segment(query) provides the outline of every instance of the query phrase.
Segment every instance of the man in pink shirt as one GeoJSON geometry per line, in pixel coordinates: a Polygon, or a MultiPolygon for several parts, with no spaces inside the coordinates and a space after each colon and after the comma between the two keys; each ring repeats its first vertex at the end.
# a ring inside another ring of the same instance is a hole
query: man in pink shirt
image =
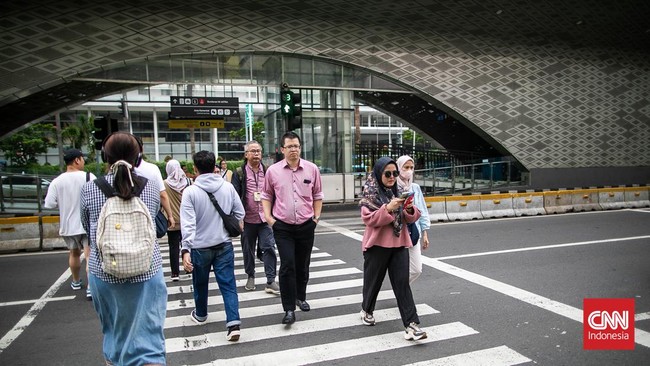
{"type": "Polygon", "coordinates": [[[296,133],[288,131],[281,138],[284,159],[270,166],[267,170],[261,196],[266,221],[272,227],[280,258],[279,280],[283,309],[285,313],[281,324],[292,324],[295,320],[295,311],[296,305],[303,311],[309,311],[310,307],[306,300],[306,289],[309,278],[310,259],[314,240],[314,231],[319,219],[322,208],[323,193],[319,169],[315,164],[300,158],[301,141],[296,133]]]}

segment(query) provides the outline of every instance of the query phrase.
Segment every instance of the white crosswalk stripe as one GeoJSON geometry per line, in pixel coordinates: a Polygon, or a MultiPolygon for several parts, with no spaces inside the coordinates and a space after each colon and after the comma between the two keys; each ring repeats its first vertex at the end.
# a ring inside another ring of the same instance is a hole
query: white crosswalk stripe
{"type": "MultiPolygon", "coordinates": [[[[243,322],[241,339],[235,343],[226,341],[225,316],[222,297],[213,278],[209,285],[210,294],[208,298],[209,314],[206,324],[198,325],[191,320],[189,314],[195,308],[190,275],[181,274],[181,282],[170,282],[168,246],[163,243],[161,247],[169,297],[165,325],[168,364],[222,365],[301,365],[362,357],[380,352],[398,352],[402,349],[451,339],[476,335],[478,331],[460,322],[453,322],[422,327],[428,334],[427,338],[415,342],[403,340],[404,330],[396,332],[391,323],[401,328],[401,318],[391,289],[380,291],[377,302],[386,304],[377,307],[374,313],[378,326],[368,327],[362,325],[358,311],[362,298],[361,291],[363,284],[362,271],[314,247],[310,269],[310,283],[307,288],[308,300],[313,310],[309,313],[297,312],[298,321],[289,327],[279,324],[283,314],[280,296],[264,292],[266,281],[263,265],[256,260],[256,291],[243,290],[247,277],[244,271],[239,240],[233,242],[235,253],[235,273],[237,281],[240,316],[243,322]],[[229,351],[234,344],[269,344],[258,352],[245,352],[229,351]],[[274,341],[279,339],[304,339],[309,336],[315,339],[306,343],[289,341],[274,341]],[[324,335],[336,331],[340,336],[334,341],[324,335]],[[357,330],[367,330],[360,335],[357,330]]],[[[532,361],[506,346],[500,345],[493,348],[481,349],[440,358],[425,360],[408,364],[412,366],[439,365],[515,365],[532,361]]],[[[418,314],[425,324],[435,324],[430,317],[440,313],[427,304],[417,304],[418,314]]]]}
{"type": "Polygon", "coordinates": [[[286,366],[291,365],[301,365],[312,363],[330,361],[343,358],[389,350],[395,350],[401,348],[470,335],[479,333],[473,329],[459,322],[434,326],[429,328],[431,336],[416,342],[398,341],[402,336],[404,332],[397,332],[337,342],[327,344],[266,353],[263,357],[256,355],[227,359],[215,360],[204,365],[218,365],[222,364],[235,365],[263,365],[267,366],[278,365],[286,366]]]}

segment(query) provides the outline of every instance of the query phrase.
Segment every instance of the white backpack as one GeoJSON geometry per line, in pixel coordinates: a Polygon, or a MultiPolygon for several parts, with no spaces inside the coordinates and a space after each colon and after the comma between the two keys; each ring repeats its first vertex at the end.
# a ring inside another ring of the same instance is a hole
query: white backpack
{"type": "Polygon", "coordinates": [[[100,255],[102,270],[106,273],[122,279],[139,275],[148,272],[151,268],[153,260],[154,246],[156,242],[156,235],[150,213],[147,207],[139,197],[140,192],[134,197],[128,200],[123,199],[117,196],[113,188],[102,176],[94,181],[107,198],[100,212],[97,229],[96,238],[97,247],[100,255]]]}

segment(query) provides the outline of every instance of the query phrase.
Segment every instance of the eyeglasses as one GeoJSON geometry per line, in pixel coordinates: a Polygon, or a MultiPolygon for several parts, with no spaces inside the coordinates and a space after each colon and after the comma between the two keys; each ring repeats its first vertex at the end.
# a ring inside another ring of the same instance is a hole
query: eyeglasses
{"type": "Polygon", "coordinates": [[[302,147],[299,145],[288,145],[286,146],[283,147],[289,150],[298,150],[302,147]]]}
{"type": "Polygon", "coordinates": [[[384,173],[384,177],[389,178],[394,177],[398,177],[399,175],[399,171],[395,170],[396,171],[385,171],[384,173]]]}
{"type": "Polygon", "coordinates": [[[253,154],[258,154],[262,152],[262,150],[258,149],[252,149],[247,151],[245,151],[253,154]]]}

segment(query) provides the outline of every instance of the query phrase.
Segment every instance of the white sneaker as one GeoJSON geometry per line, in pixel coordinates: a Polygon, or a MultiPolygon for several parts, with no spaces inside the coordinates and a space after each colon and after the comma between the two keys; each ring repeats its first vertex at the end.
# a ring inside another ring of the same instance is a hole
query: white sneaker
{"type": "Polygon", "coordinates": [[[373,315],[368,313],[363,310],[362,309],[360,313],[363,324],[369,326],[374,326],[375,324],[375,320],[373,316],[373,315]]]}
{"type": "Polygon", "coordinates": [[[418,325],[414,322],[411,322],[407,328],[406,326],[404,338],[407,340],[418,340],[427,338],[427,334],[426,332],[421,330],[418,325]]]}
{"type": "Polygon", "coordinates": [[[207,316],[202,319],[199,318],[196,314],[195,310],[192,310],[191,315],[191,319],[196,323],[200,325],[202,325],[206,323],[207,321],[207,316]]]}
{"type": "Polygon", "coordinates": [[[235,342],[239,340],[241,332],[240,333],[240,328],[239,324],[234,326],[228,327],[227,335],[226,337],[227,341],[235,342]]]}

